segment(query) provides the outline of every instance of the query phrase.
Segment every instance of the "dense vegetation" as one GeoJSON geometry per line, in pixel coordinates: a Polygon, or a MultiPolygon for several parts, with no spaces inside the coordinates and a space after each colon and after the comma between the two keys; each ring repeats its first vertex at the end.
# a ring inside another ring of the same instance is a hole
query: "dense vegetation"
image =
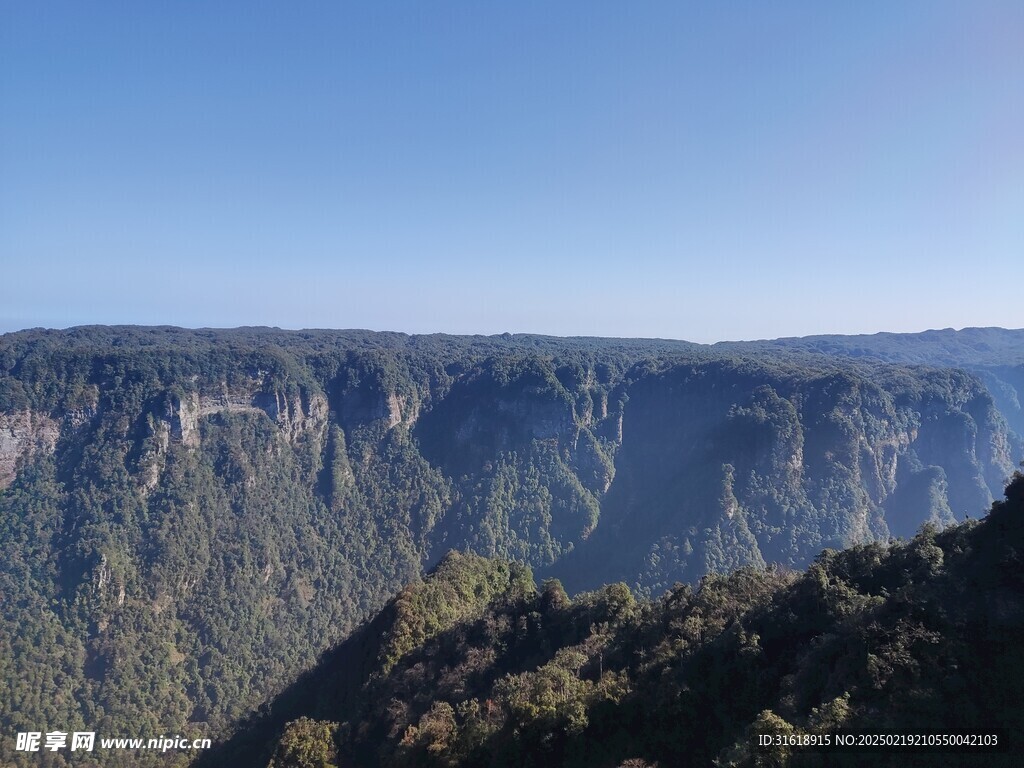
{"type": "MultiPolygon", "coordinates": [[[[1000,398],[977,372],[762,350],[741,352],[661,340],[559,339],[529,336],[461,337],[319,331],[82,328],[65,331],[29,331],[0,338],[0,722],[8,733],[26,730],[94,730],[105,735],[220,734],[283,688],[401,588],[455,550],[522,562],[544,577],[560,577],[573,593],[622,579],[641,598],[746,565],[804,567],[819,550],[914,534],[924,521],[943,526],[987,506],[1024,451],[997,408],[1000,398]]],[[[144,755],[111,753],[107,764],[144,765],[144,755]]]]}
{"type": "Polygon", "coordinates": [[[622,583],[570,599],[557,581],[546,581],[539,590],[525,589],[522,576],[508,579],[503,564],[470,558],[445,563],[423,583],[410,587],[235,738],[199,763],[299,768],[334,766],[630,766],[1017,765],[1024,750],[1024,707],[1018,687],[1024,675],[1020,652],[1024,637],[1024,476],[1018,475],[984,521],[964,523],[941,531],[928,526],[909,542],[824,551],[804,574],[746,567],[726,576],[708,576],[696,590],[680,584],[656,601],[638,601],[622,583]],[[756,736],[840,733],[996,733],[1003,743],[999,750],[821,750],[757,745],[756,736]],[[465,596],[467,584],[494,583],[498,573],[504,586],[484,609],[465,596]],[[381,649],[394,647],[395,639],[408,650],[397,661],[381,649]]]}
{"type": "Polygon", "coordinates": [[[970,371],[983,380],[1010,425],[1019,434],[1024,434],[1024,354],[1019,343],[1021,332],[995,328],[966,328],[960,331],[949,329],[928,331],[917,334],[878,333],[873,335],[847,336],[829,335],[750,342],[732,342],[717,344],[715,348],[741,354],[761,354],[774,355],[793,353],[811,356],[847,357],[859,359],[873,359],[890,363],[956,367],[970,371]]]}
{"type": "Polygon", "coordinates": [[[1010,330],[999,328],[966,328],[959,331],[947,328],[916,333],[879,333],[871,335],[826,335],[743,342],[720,342],[715,348],[750,352],[777,353],[786,350],[833,356],[868,358],[891,362],[956,367],[968,367],[988,365],[1019,365],[1024,363],[1024,355],[1018,344],[1022,330],[1010,330]]]}

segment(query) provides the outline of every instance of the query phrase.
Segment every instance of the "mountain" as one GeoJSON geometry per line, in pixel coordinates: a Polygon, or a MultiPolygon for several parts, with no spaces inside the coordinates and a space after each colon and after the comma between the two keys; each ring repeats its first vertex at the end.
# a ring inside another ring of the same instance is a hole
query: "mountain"
{"type": "Polygon", "coordinates": [[[1011,427],[1019,434],[1024,435],[1024,356],[1019,341],[1024,330],[1010,330],[999,328],[966,328],[961,330],[945,329],[909,334],[885,333],[849,336],[827,335],[753,342],[727,342],[714,345],[718,349],[744,353],[780,353],[784,352],[878,360],[884,362],[961,368],[975,373],[986,385],[1011,427]]]}
{"type": "Polygon", "coordinates": [[[1024,363],[1020,342],[1024,329],[1013,330],[989,327],[977,328],[930,330],[918,333],[880,333],[869,335],[823,335],[755,341],[721,342],[712,346],[717,349],[739,352],[776,352],[785,350],[837,357],[871,358],[887,362],[928,365],[944,367],[967,367],[993,365],[1019,365],[1024,363]]]}
{"type": "Polygon", "coordinates": [[[1017,690],[1024,671],[1019,652],[1024,634],[1024,475],[1018,474],[986,518],[939,530],[930,526],[909,541],[886,547],[876,543],[821,554],[805,573],[744,568],[725,576],[707,576],[695,590],[681,584],[656,601],[638,601],[622,583],[570,599],[556,579],[537,589],[513,566],[470,556],[449,558],[423,581],[410,586],[237,734],[198,761],[198,766],[229,764],[292,768],[319,766],[588,766],[840,766],[847,765],[1012,766],[1024,751],[1024,705],[1017,690]],[[999,741],[990,748],[837,749],[838,734],[971,734],[999,741]],[[828,749],[811,749],[757,740],[759,736],[833,739],[828,749]],[[399,658],[388,650],[395,638],[409,638],[399,658]],[[430,626],[412,639],[411,627],[430,626]],[[473,595],[471,584],[490,586],[473,595]]]}
{"type": "MultiPolygon", "coordinates": [[[[995,395],[978,369],[900,362],[771,348],[731,349],[660,340],[421,336],[361,331],[199,330],[90,326],[64,331],[27,331],[0,337],[0,622],[0,720],[9,732],[54,728],[120,735],[219,734],[253,711],[453,549],[522,563],[578,592],[622,579],[643,597],[745,565],[804,567],[820,549],[911,536],[927,521],[942,527],[988,506],[1024,452],[995,395]]],[[[1020,364],[1024,332],[1004,332],[1007,371],[1020,364]]],[[[144,754],[109,754],[104,764],[144,765],[144,754]]]]}

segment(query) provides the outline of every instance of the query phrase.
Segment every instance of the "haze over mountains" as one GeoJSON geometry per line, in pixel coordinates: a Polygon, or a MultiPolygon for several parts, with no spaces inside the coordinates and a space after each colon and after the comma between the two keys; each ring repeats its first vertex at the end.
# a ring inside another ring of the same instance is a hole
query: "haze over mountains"
{"type": "MultiPolygon", "coordinates": [[[[940,527],[984,513],[1024,456],[1024,330],[974,329],[865,337],[815,337],[706,346],[674,341],[503,336],[418,336],[360,331],[188,330],[174,328],[86,327],[59,331],[27,331],[0,336],[0,594],[4,595],[0,641],[0,720],[9,732],[54,728],[126,733],[222,734],[291,681],[401,589],[454,550],[523,563],[542,576],[559,577],[571,594],[621,580],[641,596],[657,597],[677,584],[748,565],[805,568],[821,550],[912,536],[927,522],[940,527]]],[[[110,755],[107,764],[140,765],[139,755],[110,755]]]]}

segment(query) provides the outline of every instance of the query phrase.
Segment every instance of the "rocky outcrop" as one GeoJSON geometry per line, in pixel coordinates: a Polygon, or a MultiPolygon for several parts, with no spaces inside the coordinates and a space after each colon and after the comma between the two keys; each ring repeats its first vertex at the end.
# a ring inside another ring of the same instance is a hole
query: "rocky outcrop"
{"type": "Polygon", "coordinates": [[[147,417],[146,439],[138,460],[138,482],[143,494],[147,494],[157,486],[165,464],[166,455],[173,441],[191,450],[201,447],[201,422],[219,414],[263,414],[275,424],[285,442],[293,448],[309,446],[312,455],[319,455],[323,447],[329,416],[327,398],[320,393],[287,395],[280,391],[267,391],[257,388],[256,383],[249,389],[230,389],[225,385],[216,393],[194,391],[161,396],[166,406],[147,417]]]}
{"type": "Polygon", "coordinates": [[[257,388],[255,384],[251,389],[229,389],[225,384],[219,392],[191,392],[185,395],[176,395],[171,398],[169,407],[162,416],[168,436],[193,449],[200,444],[200,422],[204,419],[220,413],[263,413],[277,425],[286,441],[293,446],[313,436],[320,440],[328,419],[328,405],[326,397],[322,393],[288,395],[280,391],[267,391],[257,388]]]}
{"type": "Polygon", "coordinates": [[[533,441],[551,441],[563,446],[574,445],[578,432],[573,401],[557,383],[540,380],[536,372],[530,371],[515,379],[503,381],[486,374],[456,383],[446,397],[420,418],[414,431],[426,458],[454,476],[476,471],[507,452],[527,452],[533,441]]]}
{"type": "Polygon", "coordinates": [[[170,434],[187,447],[194,448],[198,447],[200,443],[199,428],[199,420],[203,413],[198,393],[192,392],[185,396],[172,398],[172,403],[167,418],[169,425],[170,434]]]}
{"type": "Polygon", "coordinates": [[[402,424],[411,428],[416,424],[420,413],[420,402],[414,394],[402,395],[375,382],[367,382],[357,387],[346,389],[335,394],[336,410],[340,423],[347,429],[383,423],[388,430],[402,424]]]}
{"type": "Polygon", "coordinates": [[[61,434],[61,423],[46,414],[27,410],[10,413],[0,413],[0,490],[6,488],[13,482],[20,462],[37,454],[53,453],[61,434]]]}

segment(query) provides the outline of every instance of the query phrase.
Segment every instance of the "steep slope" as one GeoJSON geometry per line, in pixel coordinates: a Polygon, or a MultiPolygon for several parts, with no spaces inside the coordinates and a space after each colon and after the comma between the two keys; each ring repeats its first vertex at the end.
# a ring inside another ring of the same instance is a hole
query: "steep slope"
{"type": "Polygon", "coordinates": [[[1018,650],[1024,639],[1024,476],[1018,475],[986,519],[938,531],[931,527],[906,543],[887,548],[876,544],[822,553],[805,574],[743,569],[728,576],[705,578],[697,591],[680,586],[653,603],[636,602],[622,584],[570,600],[557,582],[547,582],[539,592],[503,596],[477,618],[458,623],[415,647],[388,669],[366,654],[353,694],[341,707],[330,697],[340,657],[328,658],[321,673],[290,692],[293,711],[299,714],[266,749],[269,768],[306,768],[310,766],[591,766],[643,765],[800,766],[849,765],[1012,766],[1024,755],[1024,708],[1017,689],[1024,670],[1018,650]],[[836,734],[973,734],[999,743],[985,747],[835,749],[836,734]],[[830,737],[831,749],[810,749],[757,741],[758,736],[830,737]]]}
{"type": "Polygon", "coordinates": [[[623,579],[656,593],[679,581],[694,581],[706,573],[752,564],[803,565],[822,547],[841,547],[891,536],[911,536],[924,521],[944,525],[986,506],[1010,472],[1018,451],[985,389],[973,378],[959,371],[905,370],[882,366],[836,367],[729,361],[670,366],[639,378],[629,389],[622,417],[622,443],[616,456],[615,481],[602,503],[601,524],[586,544],[546,573],[562,578],[571,589],[592,587],[607,579],[623,579]]]}
{"type": "Polygon", "coordinates": [[[281,730],[286,723],[312,711],[337,713],[358,711],[369,691],[379,689],[396,665],[420,647],[464,622],[475,622],[490,606],[520,603],[534,593],[534,581],[529,569],[514,563],[451,553],[424,578],[404,587],[372,620],[362,625],[343,642],[323,655],[317,664],[254,716],[248,719],[232,738],[200,757],[198,765],[263,765],[268,759],[268,735],[281,730]]]}

